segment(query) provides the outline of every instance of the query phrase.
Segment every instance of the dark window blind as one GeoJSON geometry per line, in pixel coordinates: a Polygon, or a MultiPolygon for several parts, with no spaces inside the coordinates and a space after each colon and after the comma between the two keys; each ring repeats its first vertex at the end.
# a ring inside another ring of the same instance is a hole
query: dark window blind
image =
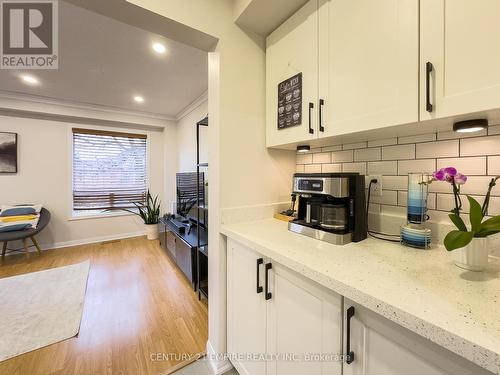
{"type": "Polygon", "coordinates": [[[125,133],[73,128],[73,211],[102,210],[117,208],[130,208],[135,207],[133,202],[144,202],[147,188],[147,135],[125,133]]]}

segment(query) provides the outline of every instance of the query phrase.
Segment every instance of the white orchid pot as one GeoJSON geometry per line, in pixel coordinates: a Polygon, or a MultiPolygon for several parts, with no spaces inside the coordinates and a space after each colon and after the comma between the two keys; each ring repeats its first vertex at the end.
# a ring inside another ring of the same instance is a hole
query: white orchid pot
{"type": "Polygon", "coordinates": [[[145,224],[145,229],[146,235],[148,240],[155,240],[159,238],[159,229],[158,224],[145,224]]]}
{"type": "Polygon", "coordinates": [[[472,271],[483,271],[486,267],[488,263],[489,247],[489,241],[488,236],[484,238],[475,238],[466,246],[452,251],[454,261],[457,266],[464,269],[472,271]]]}

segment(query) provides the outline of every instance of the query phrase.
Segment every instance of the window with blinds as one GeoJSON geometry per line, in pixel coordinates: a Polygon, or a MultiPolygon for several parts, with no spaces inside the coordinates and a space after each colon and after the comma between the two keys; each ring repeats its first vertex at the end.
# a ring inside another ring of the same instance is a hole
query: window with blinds
{"type": "Polygon", "coordinates": [[[147,188],[147,135],[73,128],[73,211],[75,215],[99,212],[104,210],[135,207],[133,202],[144,202],[147,188]]]}

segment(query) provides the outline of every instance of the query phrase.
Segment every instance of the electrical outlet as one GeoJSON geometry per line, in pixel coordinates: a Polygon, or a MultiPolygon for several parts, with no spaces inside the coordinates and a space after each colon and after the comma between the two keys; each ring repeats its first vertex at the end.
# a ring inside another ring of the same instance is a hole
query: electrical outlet
{"type": "Polygon", "coordinates": [[[377,183],[372,183],[371,186],[371,195],[374,196],[380,196],[384,195],[382,193],[383,186],[382,185],[382,176],[380,175],[370,175],[368,179],[368,185],[371,180],[376,179],[377,181],[377,183]]]}

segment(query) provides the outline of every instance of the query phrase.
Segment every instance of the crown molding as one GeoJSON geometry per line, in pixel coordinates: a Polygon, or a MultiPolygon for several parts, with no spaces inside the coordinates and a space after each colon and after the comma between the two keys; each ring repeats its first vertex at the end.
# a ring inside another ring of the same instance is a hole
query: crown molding
{"type": "Polygon", "coordinates": [[[208,100],[208,90],[207,90],[182,110],[176,115],[176,121],[178,121],[190,113],[202,104],[208,100]]]}
{"type": "Polygon", "coordinates": [[[173,121],[177,121],[176,117],[168,116],[160,114],[135,111],[129,111],[114,107],[91,104],[55,99],[47,97],[28,94],[24,94],[0,90],[0,109],[19,111],[25,110],[32,113],[38,112],[55,115],[60,114],[66,116],[88,118],[95,118],[108,121],[129,122],[147,125],[158,126],[164,127],[164,122],[173,121]]]}

